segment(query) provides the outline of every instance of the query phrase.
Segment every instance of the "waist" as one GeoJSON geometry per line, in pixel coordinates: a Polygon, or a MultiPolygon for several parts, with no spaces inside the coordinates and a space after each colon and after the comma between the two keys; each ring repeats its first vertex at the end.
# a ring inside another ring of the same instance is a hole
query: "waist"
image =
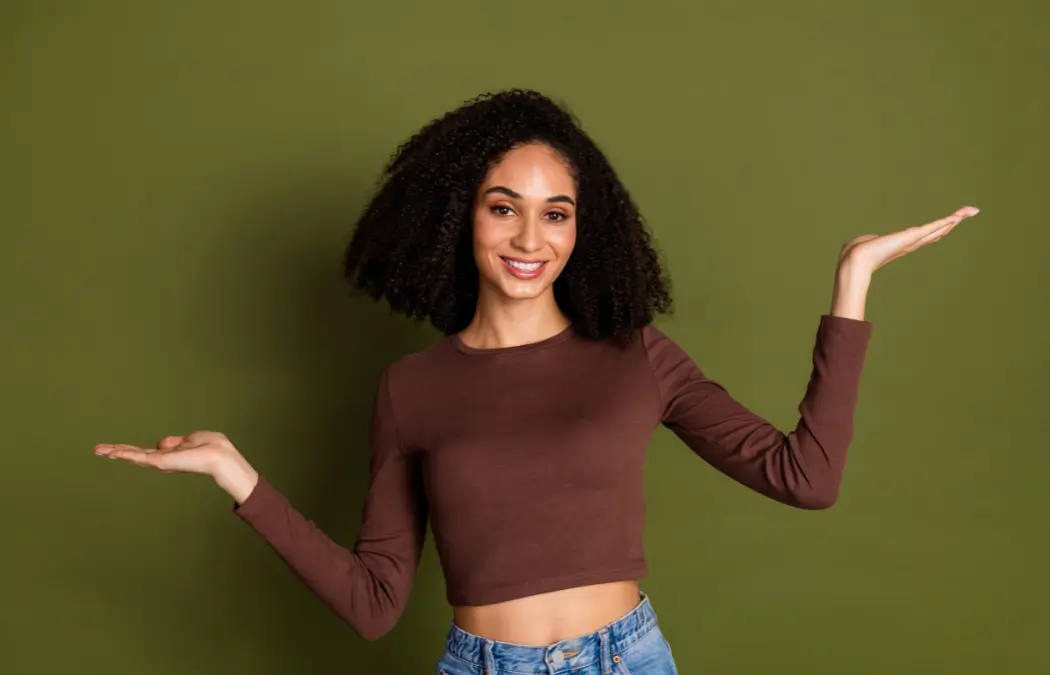
{"type": "Polygon", "coordinates": [[[534,594],[498,603],[479,606],[454,606],[453,621],[457,627],[484,638],[526,645],[547,645],[554,642],[594,631],[629,612],[638,604],[640,596],[637,580],[616,580],[603,583],[594,583],[534,594]]]}
{"type": "Polygon", "coordinates": [[[493,669],[497,672],[534,673],[547,675],[552,667],[572,672],[593,663],[610,664],[612,658],[643,638],[657,626],[657,619],[648,596],[639,591],[633,608],[625,614],[593,631],[544,645],[529,645],[486,638],[463,629],[454,622],[447,633],[446,648],[448,653],[471,664],[493,669]]]}

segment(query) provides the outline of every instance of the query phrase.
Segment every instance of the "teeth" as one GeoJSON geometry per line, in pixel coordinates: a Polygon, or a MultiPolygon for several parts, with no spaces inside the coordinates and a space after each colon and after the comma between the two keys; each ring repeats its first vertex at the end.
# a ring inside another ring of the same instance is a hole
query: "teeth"
{"type": "Polygon", "coordinates": [[[541,262],[529,263],[524,263],[512,260],[507,260],[505,259],[507,263],[513,267],[526,271],[534,271],[538,269],[542,264],[541,262]]]}

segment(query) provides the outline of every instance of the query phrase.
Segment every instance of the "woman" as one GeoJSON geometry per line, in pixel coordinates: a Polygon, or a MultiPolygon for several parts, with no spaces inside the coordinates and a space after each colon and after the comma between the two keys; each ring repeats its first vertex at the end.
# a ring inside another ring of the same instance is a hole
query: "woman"
{"type": "Polygon", "coordinates": [[[371,427],[371,478],[354,549],[341,548],[294,509],[221,432],[203,431],[162,438],[155,449],[104,443],[94,452],[168,472],[208,473],[235,500],[234,511],[262,535],[296,574],[361,636],[373,641],[393,627],[408,599],[429,519],[454,613],[437,673],[677,673],[649,600],[637,583],[647,573],[642,545],[644,452],[652,430],[662,422],[712,466],[755,491],[796,508],[823,509],[838,495],[871,326],[862,316],[872,272],[895,258],[941,238],[977,209],[966,207],[945,218],[887,235],[858,236],[841,248],[830,313],[819,317],[811,376],[796,429],[785,435],[737,402],[651,321],[672,307],[667,284],[643,220],[609,163],[571,115],[537,92],[515,90],[479,97],[429,124],[399,148],[386,168],[383,182],[358,222],[344,259],[350,283],[416,320],[428,319],[447,337],[388,366],[378,386],[371,427]]]}

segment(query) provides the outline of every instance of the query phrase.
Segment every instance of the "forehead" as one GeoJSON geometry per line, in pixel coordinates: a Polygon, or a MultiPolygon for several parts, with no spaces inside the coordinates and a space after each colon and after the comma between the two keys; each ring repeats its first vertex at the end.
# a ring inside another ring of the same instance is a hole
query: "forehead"
{"type": "Polygon", "coordinates": [[[483,183],[483,187],[502,185],[513,188],[520,192],[528,191],[569,193],[575,191],[575,182],[570,169],[563,158],[548,146],[534,143],[513,148],[491,167],[483,183]]]}

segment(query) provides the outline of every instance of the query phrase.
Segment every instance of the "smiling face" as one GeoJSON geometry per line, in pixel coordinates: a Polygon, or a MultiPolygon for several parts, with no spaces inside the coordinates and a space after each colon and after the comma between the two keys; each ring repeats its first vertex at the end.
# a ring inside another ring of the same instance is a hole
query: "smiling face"
{"type": "Polygon", "coordinates": [[[549,293],[553,300],[553,283],[564,268],[574,248],[576,236],[576,185],[569,168],[561,157],[546,144],[532,143],[511,149],[490,170],[478,190],[475,201],[473,225],[473,245],[475,261],[480,272],[480,291],[482,295],[497,293],[505,299],[534,299],[549,293]]]}

